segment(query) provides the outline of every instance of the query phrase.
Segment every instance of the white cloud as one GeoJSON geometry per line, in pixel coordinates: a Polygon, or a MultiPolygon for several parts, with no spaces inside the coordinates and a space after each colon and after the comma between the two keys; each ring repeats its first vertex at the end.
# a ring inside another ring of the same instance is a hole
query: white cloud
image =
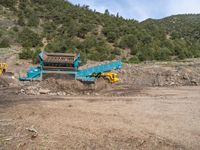
{"type": "Polygon", "coordinates": [[[140,21],[144,20],[148,18],[162,18],[168,16],[177,14],[194,13],[200,13],[200,0],[150,0],[100,0],[68,0],[76,4],[80,3],[79,4],[83,5],[84,4],[89,5],[91,9],[97,9],[95,10],[103,13],[107,8],[112,14],[115,14],[119,12],[120,15],[126,18],[132,19],[136,19],[140,21]]]}
{"type": "Polygon", "coordinates": [[[81,5],[85,4],[90,6],[90,9],[95,9],[96,11],[104,13],[105,9],[108,9],[112,14],[116,14],[118,13],[125,18],[129,19],[133,19],[133,18],[138,20],[141,21],[154,15],[150,13],[149,9],[152,9],[147,5],[137,0],[68,0],[71,2],[75,4],[81,4],[81,5]]]}
{"type": "Polygon", "coordinates": [[[198,0],[169,0],[169,12],[167,12],[171,15],[172,14],[177,14],[192,13],[200,13],[200,1],[198,0]]]}
{"type": "Polygon", "coordinates": [[[137,1],[135,0],[126,0],[126,1],[128,8],[124,9],[125,10],[121,12],[124,12],[125,16],[123,17],[129,18],[133,18],[138,20],[141,21],[151,17],[152,13],[151,15],[151,10],[152,8],[145,4],[137,1]]]}

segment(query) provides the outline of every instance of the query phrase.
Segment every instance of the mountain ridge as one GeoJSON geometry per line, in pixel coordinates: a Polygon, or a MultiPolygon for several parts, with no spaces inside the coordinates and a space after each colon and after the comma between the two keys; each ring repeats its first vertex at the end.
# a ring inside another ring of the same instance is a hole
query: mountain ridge
{"type": "Polygon", "coordinates": [[[142,22],[132,19],[125,19],[119,16],[110,14],[107,9],[104,14],[90,10],[87,5],[82,6],[74,5],[67,1],[61,0],[28,0],[2,0],[0,3],[0,14],[4,19],[1,20],[0,33],[0,47],[6,47],[17,44],[22,45],[23,49],[22,53],[25,53],[22,58],[33,58],[35,51],[43,46],[42,40],[47,38],[48,45],[44,48],[48,51],[53,52],[73,52],[76,48],[80,51],[83,59],[98,60],[96,61],[111,60],[117,58],[122,58],[125,62],[136,63],[148,60],[170,60],[179,59],[200,57],[200,14],[173,15],[162,19],[148,19],[142,22]]]}

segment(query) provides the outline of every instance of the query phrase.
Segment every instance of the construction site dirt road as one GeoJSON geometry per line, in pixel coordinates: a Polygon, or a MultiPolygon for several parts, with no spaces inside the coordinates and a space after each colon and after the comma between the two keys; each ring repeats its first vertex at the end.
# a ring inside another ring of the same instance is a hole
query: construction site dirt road
{"type": "Polygon", "coordinates": [[[131,94],[122,96],[70,96],[30,95],[17,95],[18,88],[4,88],[0,90],[0,149],[105,149],[141,149],[153,149],[165,150],[174,149],[192,149],[197,150],[200,146],[200,86],[186,86],[182,87],[164,87],[144,88],[141,90],[133,90],[131,94]]]}

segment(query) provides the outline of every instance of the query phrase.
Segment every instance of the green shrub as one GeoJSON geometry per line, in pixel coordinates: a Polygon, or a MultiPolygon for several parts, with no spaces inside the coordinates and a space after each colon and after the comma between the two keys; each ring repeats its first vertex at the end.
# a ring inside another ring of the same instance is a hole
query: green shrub
{"type": "Polygon", "coordinates": [[[110,60],[114,59],[112,54],[110,53],[114,50],[113,49],[110,45],[105,42],[107,41],[101,40],[99,41],[98,42],[94,48],[91,48],[90,52],[89,50],[89,57],[87,57],[91,60],[99,61],[110,60]]]}
{"type": "Polygon", "coordinates": [[[86,34],[93,28],[92,26],[88,24],[83,24],[85,25],[82,25],[79,27],[77,36],[81,38],[85,38],[86,34]]]}
{"type": "Polygon", "coordinates": [[[136,56],[134,56],[130,58],[128,62],[131,63],[137,64],[141,62],[140,61],[138,57],[136,56]]]}
{"type": "Polygon", "coordinates": [[[47,45],[46,50],[50,52],[58,52],[62,53],[69,52],[73,52],[76,48],[76,43],[72,41],[74,40],[69,39],[58,39],[56,40],[51,43],[47,45]]]}
{"type": "Polygon", "coordinates": [[[24,29],[20,32],[18,36],[18,40],[22,45],[24,47],[30,47],[28,48],[33,47],[42,46],[42,44],[41,40],[42,40],[39,36],[39,35],[35,33],[31,30],[27,28],[24,29]]]}
{"type": "Polygon", "coordinates": [[[16,4],[16,0],[1,0],[0,3],[0,5],[2,5],[6,7],[14,8],[15,4],[16,4]]]}
{"type": "Polygon", "coordinates": [[[25,25],[24,17],[23,16],[19,16],[18,19],[18,25],[23,26],[25,25]]]}
{"type": "Polygon", "coordinates": [[[170,60],[171,55],[171,51],[167,48],[163,48],[159,49],[159,50],[154,52],[154,58],[157,60],[170,60]]]}
{"type": "Polygon", "coordinates": [[[111,53],[115,55],[121,55],[121,49],[119,48],[114,48],[112,52],[111,53]]]}
{"type": "Polygon", "coordinates": [[[0,43],[0,48],[6,48],[10,47],[9,40],[5,38],[6,39],[3,39],[0,43]]]}
{"type": "Polygon", "coordinates": [[[113,32],[108,32],[107,37],[108,42],[114,43],[117,38],[118,38],[117,33],[113,32]]]}
{"type": "Polygon", "coordinates": [[[82,52],[80,52],[81,60],[81,65],[83,65],[87,63],[87,57],[86,53],[82,52]]]}
{"type": "Polygon", "coordinates": [[[15,26],[11,29],[13,29],[13,31],[18,32],[19,30],[17,26],[15,26]]]}
{"type": "Polygon", "coordinates": [[[34,54],[33,50],[27,49],[23,49],[19,54],[19,58],[22,59],[32,59],[33,58],[33,54],[34,54]]]}
{"type": "Polygon", "coordinates": [[[32,56],[32,60],[33,64],[35,64],[39,63],[39,55],[41,52],[41,50],[40,49],[36,49],[33,53],[32,56]]]}
{"type": "Polygon", "coordinates": [[[138,52],[136,53],[138,54],[136,54],[139,60],[142,61],[150,60],[154,60],[154,50],[153,49],[148,47],[145,47],[138,52]]]}
{"type": "Polygon", "coordinates": [[[0,39],[2,37],[3,33],[4,32],[0,30],[0,39]]]}
{"type": "Polygon", "coordinates": [[[134,49],[136,46],[138,41],[136,36],[131,34],[130,34],[128,35],[127,35],[123,37],[122,38],[119,44],[119,47],[122,48],[127,48],[134,49]]]}
{"type": "Polygon", "coordinates": [[[39,19],[35,14],[31,14],[28,21],[28,26],[33,26],[37,27],[39,23],[39,19]]]}

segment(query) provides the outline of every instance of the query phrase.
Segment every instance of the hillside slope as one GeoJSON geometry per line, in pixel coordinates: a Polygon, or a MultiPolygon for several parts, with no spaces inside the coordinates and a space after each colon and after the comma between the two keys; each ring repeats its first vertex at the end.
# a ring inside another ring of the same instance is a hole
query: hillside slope
{"type": "Polygon", "coordinates": [[[60,52],[72,52],[77,48],[81,53],[83,61],[87,59],[100,61],[121,58],[125,61],[132,62],[138,62],[148,60],[167,60],[200,57],[200,15],[177,15],[158,20],[149,19],[140,23],[135,20],[126,20],[121,17],[112,15],[107,11],[103,14],[90,10],[88,6],[75,6],[70,3],[63,0],[1,0],[0,5],[0,47],[8,47],[14,45],[21,45],[23,48],[21,58],[30,58],[35,57],[43,45],[45,40],[48,44],[45,48],[47,51],[60,52]]]}

